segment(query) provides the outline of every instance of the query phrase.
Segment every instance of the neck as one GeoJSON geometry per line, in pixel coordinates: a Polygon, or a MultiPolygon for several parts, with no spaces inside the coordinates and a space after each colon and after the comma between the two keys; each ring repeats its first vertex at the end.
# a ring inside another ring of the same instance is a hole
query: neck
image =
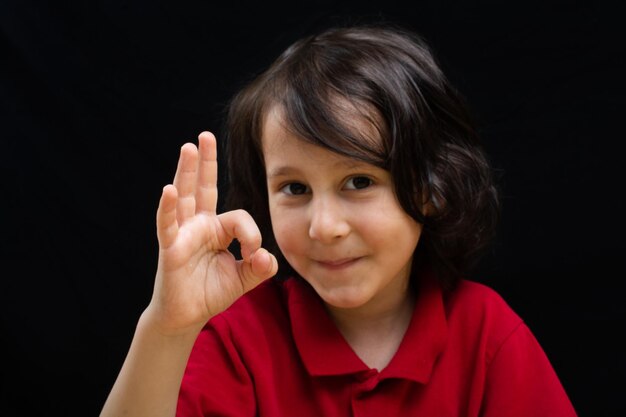
{"type": "Polygon", "coordinates": [[[351,309],[338,308],[327,305],[326,307],[331,317],[340,330],[344,334],[356,334],[366,332],[377,329],[387,329],[395,327],[395,323],[401,322],[411,317],[414,304],[414,297],[407,291],[402,298],[392,303],[386,303],[382,305],[373,306],[369,305],[351,309]]]}
{"type": "Polygon", "coordinates": [[[365,305],[350,309],[342,309],[327,305],[328,312],[347,342],[364,363],[371,368],[383,369],[390,361],[397,350],[411,321],[415,302],[415,297],[407,284],[402,291],[392,291],[392,296],[379,298],[372,300],[365,305]]]}

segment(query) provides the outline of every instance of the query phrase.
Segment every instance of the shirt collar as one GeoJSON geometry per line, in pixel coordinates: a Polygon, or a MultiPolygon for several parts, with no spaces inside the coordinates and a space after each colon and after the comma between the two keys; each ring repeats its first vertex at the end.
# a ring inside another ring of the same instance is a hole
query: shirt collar
{"type": "MultiPolygon", "coordinates": [[[[313,376],[322,376],[343,375],[368,371],[369,369],[358,357],[347,343],[326,311],[321,300],[310,285],[300,278],[290,278],[285,283],[292,330],[296,345],[307,371],[313,376]]],[[[447,330],[442,291],[431,273],[426,273],[421,277],[418,295],[412,319],[400,347],[387,367],[381,371],[380,378],[401,378],[423,383],[428,382],[437,358],[446,345],[447,330]]]]}
{"type": "Polygon", "coordinates": [[[364,371],[369,369],[358,357],[345,340],[323,306],[323,302],[308,283],[299,277],[289,278],[285,283],[287,291],[288,307],[291,319],[292,331],[296,345],[306,368],[311,376],[325,376],[349,374],[364,371]]]}
{"type": "Polygon", "coordinates": [[[446,346],[447,334],[447,323],[443,301],[442,289],[432,274],[428,272],[421,276],[418,296],[411,321],[398,350],[387,367],[381,371],[381,378],[403,378],[426,384],[428,382],[437,359],[446,346]]]}

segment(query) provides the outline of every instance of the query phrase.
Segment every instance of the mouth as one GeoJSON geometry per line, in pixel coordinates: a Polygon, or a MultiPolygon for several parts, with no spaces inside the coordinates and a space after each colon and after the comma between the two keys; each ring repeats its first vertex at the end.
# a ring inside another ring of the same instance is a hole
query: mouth
{"type": "Polygon", "coordinates": [[[355,257],[351,258],[347,258],[328,260],[315,260],[315,262],[323,268],[329,270],[340,270],[345,269],[353,265],[359,261],[362,257],[355,257]]]}

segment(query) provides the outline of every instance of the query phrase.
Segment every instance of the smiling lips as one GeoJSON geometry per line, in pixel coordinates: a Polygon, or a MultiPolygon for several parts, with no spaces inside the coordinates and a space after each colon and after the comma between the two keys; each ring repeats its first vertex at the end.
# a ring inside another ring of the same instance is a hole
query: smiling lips
{"type": "Polygon", "coordinates": [[[333,270],[340,270],[351,266],[361,259],[361,257],[357,257],[353,258],[346,258],[335,260],[316,260],[315,262],[321,266],[326,269],[333,270]]]}

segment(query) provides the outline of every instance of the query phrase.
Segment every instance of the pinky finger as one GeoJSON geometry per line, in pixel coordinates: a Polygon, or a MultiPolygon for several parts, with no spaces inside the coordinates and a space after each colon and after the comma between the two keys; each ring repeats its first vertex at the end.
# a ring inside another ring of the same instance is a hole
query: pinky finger
{"type": "Polygon", "coordinates": [[[178,193],[176,187],[170,184],[164,187],[163,190],[157,211],[156,221],[159,244],[162,249],[168,248],[175,240],[178,232],[177,211],[176,209],[178,197],[178,193]]]}

